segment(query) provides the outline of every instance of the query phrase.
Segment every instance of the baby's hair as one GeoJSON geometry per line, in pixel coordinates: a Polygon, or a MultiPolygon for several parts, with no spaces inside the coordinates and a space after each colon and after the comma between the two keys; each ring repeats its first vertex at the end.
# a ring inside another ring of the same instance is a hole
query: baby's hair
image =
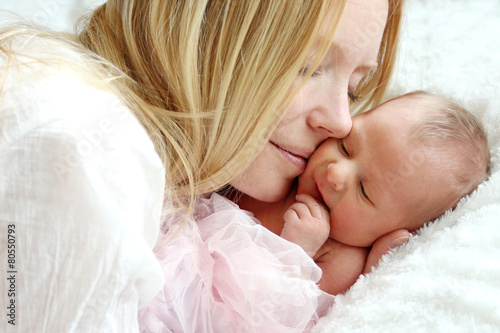
{"type": "Polygon", "coordinates": [[[449,162],[443,164],[445,169],[443,174],[449,174],[452,189],[445,202],[440,205],[445,208],[437,215],[442,214],[445,210],[456,205],[461,198],[473,192],[477,186],[488,178],[490,171],[490,155],[487,137],[483,126],[473,114],[457,104],[442,97],[423,91],[416,91],[400,97],[418,100],[426,111],[422,120],[416,125],[410,138],[413,142],[426,149],[430,149],[436,158],[447,158],[449,162]]]}

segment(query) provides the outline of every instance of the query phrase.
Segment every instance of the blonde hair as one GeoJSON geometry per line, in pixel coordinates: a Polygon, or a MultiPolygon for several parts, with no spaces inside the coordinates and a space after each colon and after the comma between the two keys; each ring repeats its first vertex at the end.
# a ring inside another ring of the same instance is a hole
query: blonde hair
{"type": "MultiPolygon", "coordinates": [[[[147,130],[166,169],[166,196],[175,204],[192,203],[197,195],[217,190],[238,176],[251,162],[272,132],[300,86],[293,91],[289,91],[293,81],[306,63],[311,63],[310,70],[303,78],[305,82],[319,64],[331,45],[337,24],[340,20],[347,0],[332,1],[202,0],[108,0],[81,23],[81,31],[76,38],[77,45],[68,38],[59,35],[32,31],[27,33],[54,40],[82,54],[81,71],[90,70],[132,110],[147,130]]],[[[393,67],[401,11],[400,0],[390,0],[390,13],[379,57],[379,68],[360,84],[357,93],[369,92],[365,103],[376,103],[382,96],[393,67]]]]}
{"type": "MultiPolygon", "coordinates": [[[[310,73],[316,68],[330,46],[337,25],[347,1],[268,1],[264,0],[232,1],[213,0],[173,1],[109,0],[92,14],[78,37],[78,41],[115,65],[135,81],[130,90],[145,101],[140,110],[147,116],[146,126],[166,167],[167,187],[166,191],[169,196],[196,195],[213,191],[230,182],[245,169],[260,150],[261,144],[269,137],[294,95],[288,91],[296,75],[307,62],[313,47],[317,47],[310,73]],[[328,25],[321,40],[319,32],[328,20],[334,23],[328,25]]],[[[390,13],[379,56],[379,68],[359,86],[357,93],[368,94],[364,104],[380,102],[394,65],[401,14],[401,0],[390,0],[390,13]]]]}
{"type": "Polygon", "coordinates": [[[314,63],[318,64],[331,44],[336,26],[330,24],[323,38],[319,40],[319,33],[329,18],[338,23],[346,1],[327,2],[323,1],[212,1],[110,0],[94,12],[78,37],[78,41],[115,65],[135,81],[130,87],[130,92],[144,99],[140,110],[148,117],[146,126],[165,165],[167,181],[166,191],[170,198],[198,195],[214,191],[231,181],[247,167],[258,152],[262,142],[268,137],[294,95],[287,93],[301,67],[306,63],[314,47],[320,42],[314,63]]]}
{"type": "Polygon", "coordinates": [[[476,189],[478,185],[487,179],[490,173],[490,154],[487,137],[482,125],[473,114],[457,104],[442,97],[422,91],[416,91],[402,96],[399,98],[407,98],[415,100],[420,104],[419,108],[426,110],[423,117],[414,127],[409,139],[420,147],[432,152],[429,156],[439,159],[446,159],[445,163],[440,163],[442,170],[441,174],[444,174],[449,181],[449,191],[443,190],[444,195],[442,202],[437,203],[436,210],[428,220],[435,218],[440,215],[446,210],[455,206],[462,197],[468,195],[476,189]]]}

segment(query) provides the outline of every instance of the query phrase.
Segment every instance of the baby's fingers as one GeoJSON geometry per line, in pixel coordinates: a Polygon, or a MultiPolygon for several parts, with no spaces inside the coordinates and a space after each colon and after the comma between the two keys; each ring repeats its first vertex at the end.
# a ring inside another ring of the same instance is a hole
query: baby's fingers
{"type": "Polygon", "coordinates": [[[285,220],[290,220],[294,219],[295,220],[309,219],[313,216],[312,215],[307,205],[301,202],[297,202],[292,205],[288,209],[285,214],[285,220]]]}
{"type": "Polygon", "coordinates": [[[300,218],[297,213],[294,209],[290,207],[284,214],[283,218],[285,223],[285,229],[287,225],[295,226],[299,224],[300,222],[300,218]]]}
{"type": "Polygon", "coordinates": [[[328,212],[325,207],[314,198],[310,195],[306,194],[300,194],[296,196],[297,203],[298,202],[302,203],[308,207],[308,210],[313,217],[321,219],[328,219],[328,212]]]}

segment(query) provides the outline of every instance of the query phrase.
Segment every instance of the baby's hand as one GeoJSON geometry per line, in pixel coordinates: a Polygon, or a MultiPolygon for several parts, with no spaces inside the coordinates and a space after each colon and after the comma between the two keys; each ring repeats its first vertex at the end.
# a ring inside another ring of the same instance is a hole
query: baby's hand
{"type": "Polygon", "coordinates": [[[307,194],[301,194],[296,197],[297,202],[292,205],[284,214],[284,226],[280,236],[287,240],[297,244],[303,248],[309,256],[313,257],[327,239],[330,231],[329,216],[328,210],[324,206],[311,196],[307,194]]]}

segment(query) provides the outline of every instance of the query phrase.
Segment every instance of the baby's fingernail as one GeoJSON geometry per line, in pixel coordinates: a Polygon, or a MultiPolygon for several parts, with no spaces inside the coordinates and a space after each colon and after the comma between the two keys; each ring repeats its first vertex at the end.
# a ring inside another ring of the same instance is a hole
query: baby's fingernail
{"type": "Polygon", "coordinates": [[[407,235],[408,236],[403,236],[396,239],[389,244],[390,248],[394,248],[401,245],[405,243],[409,240],[409,236],[407,235]]]}

